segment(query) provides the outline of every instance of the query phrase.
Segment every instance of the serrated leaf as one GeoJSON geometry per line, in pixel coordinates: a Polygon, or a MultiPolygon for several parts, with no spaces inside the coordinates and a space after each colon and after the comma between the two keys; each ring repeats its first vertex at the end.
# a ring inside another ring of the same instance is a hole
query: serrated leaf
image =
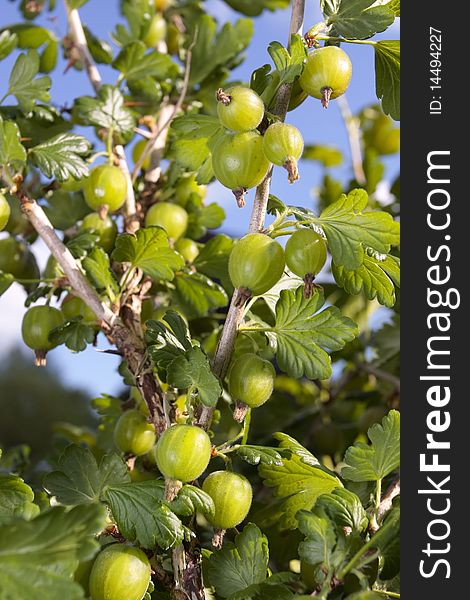
{"type": "Polygon", "coordinates": [[[85,36],[90,53],[95,62],[101,64],[111,64],[113,59],[113,55],[112,48],[106,41],[98,38],[90,31],[88,27],[84,26],[83,28],[84,30],[85,36]]]}
{"type": "Polygon", "coordinates": [[[322,565],[327,572],[330,568],[331,558],[336,542],[336,536],[334,528],[329,518],[303,510],[297,514],[299,525],[299,530],[306,536],[306,540],[300,543],[299,548],[299,555],[302,560],[308,564],[313,565],[322,565]]]}
{"type": "Polygon", "coordinates": [[[366,296],[369,300],[377,299],[380,304],[389,307],[393,307],[396,301],[395,286],[399,287],[400,279],[400,269],[398,259],[388,254],[384,260],[378,260],[376,257],[365,254],[363,264],[355,270],[349,271],[342,266],[338,266],[332,263],[332,272],[338,285],[346,290],[348,294],[354,295],[363,291],[366,296]]]}
{"type": "Polygon", "coordinates": [[[4,474],[0,473],[0,524],[5,523],[15,517],[21,517],[23,513],[33,506],[34,494],[33,490],[18,476],[10,474],[4,474]]]}
{"type": "Polygon", "coordinates": [[[150,480],[137,483],[132,483],[108,487],[104,495],[110,506],[114,517],[122,534],[131,541],[137,541],[143,548],[152,549],[158,546],[165,550],[181,543],[185,535],[185,531],[179,518],[164,504],[165,488],[163,480],[150,480]]]}
{"type": "Polygon", "coordinates": [[[246,462],[252,465],[256,465],[260,464],[282,466],[284,459],[290,459],[293,453],[288,449],[276,449],[268,447],[252,445],[241,445],[235,452],[237,456],[246,462]]]}
{"type": "Polygon", "coordinates": [[[217,69],[224,68],[229,68],[232,61],[248,46],[253,34],[253,22],[249,19],[240,19],[234,24],[226,23],[218,34],[216,31],[217,27],[215,19],[208,15],[202,15],[194,24],[197,34],[196,43],[192,51],[192,59],[189,85],[193,86],[201,82],[217,69]]]}
{"type": "Polygon", "coordinates": [[[367,516],[360,499],[356,494],[351,491],[344,488],[336,488],[329,494],[322,495],[318,500],[316,506],[321,514],[322,509],[338,527],[349,527],[353,531],[361,532],[365,530],[369,523],[367,516]]]}
{"type": "Polygon", "coordinates": [[[144,77],[153,77],[159,80],[163,80],[169,78],[174,78],[178,72],[178,67],[168,55],[153,51],[146,54],[147,46],[141,41],[133,41],[122,48],[120,52],[113,63],[113,67],[121,72],[123,78],[134,80],[138,80],[144,77]]]}
{"type": "Polygon", "coordinates": [[[377,6],[372,6],[376,0],[321,0],[321,8],[326,18],[327,25],[333,26],[335,32],[344,37],[350,39],[363,39],[371,37],[376,33],[382,32],[394,22],[395,18],[395,14],[387,5],[377,6]]]}
{"type": "Polygon", "coordinates": [[[275,353],[280,369],[296,379],[304,375],[311,379],[325,379],[331,376],[331,360],[324,348],[334,351],[340,349],[357,335],[358,331],[357,326],[351,319],[342,315],[338,308],[331,306],[317,313],[324,303],[323,293],[316,290],[312,297],[307,299],[303,294],[303,285],[295,291],[282,290],[276,306],[276,323],[274,327],[265,330],[275,353]]]}
{"type": "Polygon", "coordinates": [[[322,227],[325,233],[333,260],[337,265],[341,265],[350,270],[356,269],[364,262],[364,245],[369,246],[379,253],[388,254],[391,246],[399,244],[399,223],[394,221],[390,214],[380,211],[365,211],[368,203],[368,196],[365,190],[357,189],[350,192],[347,196],[343,194],[338,201],[325,208],[319,217],[312,220],[322,227]]]}
{"type": "Polygon", "coordinates": [[[182,166],[186,169],[192,171],[197,171],[210,157],[209,140],[221,132],[222,128],[218,119],[208,115],[195,115],[189,114],[175,119],[171,126],[171,133],[173,140],[171,146],[170,155],[182,166]]]}
{"type": "Polygon", "coordinates": [[[234,242],[229,236],[223,234],[219,234],[210,239],[202,248],[194,261],[194,265],[197,271],[212,279],[220,280],[224,288],[229,281],[228,268],[228,261],[234,242]]]}
{"type": "Polygon", "coordinates": [[[6,29],[0,33],[0,61],[7,57],[15,48],[17,44],[18,39],[16,34],[6,29]]]}
{"type": "Polygon", "coordinates": [[[36,79],[35,78],[39,71],[39,55],[35,50],[31,50],[26,54],[20,54],[17,59],[10,75],[7,93],[16,97],[19,107],[25,112],[30,112],[34,107],[37,100],[45,103],[49,102],[50,98],[49,90],[51,86],[51,79],[47,76],[43,76],[36,79]]]}
{"type": "Polygon", "coordinates": [[[368,435],[371,445],[358,442],[346,451],[344,459],[345,465],[342,469],[341,476],[346,479],[357,482],[370,481],[379,481],[398,467],[400,463],[400,413],[392,409],[383,419],[381,424],[375,423],[368,431],[368,435]]]}
{"type": "Polygon", "coordinates": [[[31,600],[32,586],[34,584],[34,600],[83,600],[83,588],[73,580],[73,574],[79,561],[90,560],[100,547],[95,537],[105,525],[105,509],[99,505],[76,507],[68,511],[62,507],[56,507],[44,512],[31,521],[24,521],[0,527],[0,600],[31,600]]]}
{"type": "Polygon", "coordinates": [[[196,389],[200,400],[205,406],[215,407],[222,392],[221,386],[218,380],[212,372],[208,358],[201,349],[196,347],[177,357],[167,367],[167,383],[175,388],[184,389],[192,388],[196,389]]]}
{"type": "Polygon", "coordinates": [[[194,515],[197,511],[207,516],[213,516],[215,511],[214,503],[211,497],[201,489],[191,485],[186,484],[181,489],[175,499],[169,504],[169,508],[176,514],[182,516],[189,516],[194,515]]]}
{"type": "Polygon", "coordinates": [[[91,232],[86,230],[83,230],[74,237],[67,241],[66,245],[74,257],[74,258],[79,259],[84,258],[88,253],[92,251],[96,244],[99,238],[97,234],[91,232]]]}
{"type": "Polygon", "coordinates": [[[26,161],[26,152],[20,141],[20,132],[18,126],[11,121],[4,121],[0,115],[0,166],[24,164],[26,161]]]}
{"type": "Polygon", "coordinates": [[[75,101],[73,112],[81,124],[112,129],[115,134],[119,134],[126,136],[133,134],[133,129],[135,125],[135,119],[131,111],[124,106],[124,98],[120,90],[110,85],[106,84],[101,87],[96,98],[87,96],[82,96],[75,101]]]}
{"type": "Polygon", "coordinates": [[[0,296],[2,296],[9,288],[15,280],[15,278],[12,274],[8,273],[4,273],[0,271],[0,296]]]}
{"type": "Polygon", "coordinates": [[[376,356],[374,363],[377,367],[393,361],[398,362],[400,353],[400,320],[399,315],[394,315],[392,323],[387,323],[380,329],[376,332],[373,338],[373,345],[376,356]]]}
{"type": "Polygon", "coordinates": [[[83,259],[82,264],[88,277],[97,290],[105,290],[110,298],[112,299],[118,291],[118,285],[112,271],[111,271],[109,258],[102,248],[96,247],[83,259]]]}
{"type": "Polygon", "coordinates": [[[343,156],[341,151],[337,147],[322,145],[306,145],[302,155],[302,159],[307,160],[314,160],[319,162],[328,168],[341,165],[343,161],[343,156]]]}
{"type": "Polygon", "coordinates": [[[130,477],[126,465],[117,454],[107,454],[102,457],[99,464],[90,449],[72,443],[63,452],[59,459],[57,470],[47,474],[44,481],[44,486],[49,493],[55,496],[58,502],[67,505],[91,504],[100,502],[108,486],[130,482],[130,477]]]}
{"type": "Polygon", "coordinates": [[[150,320],[146,322],[146,340],[149,344],[149,353],[151,358],[159,370],[165,372],[166,379],[166,370],[171,363],[177,358],[185,355],[186,351],[192,350],[192,345],[190,339],[186,335],[179,337],[164,323],[158,321],[150,320]]]}
{"type": "Polygon", "coordinates": [[[225,543],[221,551],[212,553],[207,564],[207,574],[211,585],[215,587],[217,594],[223,598],[227,598],[255,584],[261,583],[266,580],[269,556],[268,541],[256,525],[249,523],[235,538],[235,543],[225,543]]]}
{"type": "Polygon", "coordinates": [[[71,320],[52,330],[49,335],[49,340],[55,345],[65,344],[67,348],[76,353],[84,351],[87,347],[87,345],[93,343],[95,339],[95,331],[93,327],[88,324],[83,323],[83,318],[80,316],[71,320]]]}
{"type": "Polygon", "coordinates": [[[111,257],[118,262],[128,262],[134,267],[142,269],[143,272],[155,280],[173,280],[175,272],[184,266],[184,259],[176,251],[169,247],[168,237],[164,230],[159,227],[147,227],[137,231],[135,235],[131,234],[122,234],[117,237],[115,247],[111,257]]]}
{"type": "Polygon", "coordinates": [[[321,495],[330,492],[334,489],[342,486],[340,480],[321,466],[317,459],[312,455],[295,440],[284,434],[275,434],[276,438],[281,440],[280,447],[293,450],[292,458],[283,460],[283,466],[260,464],[259,471],[265,485],[275,488],[274,495],[282,499],[276,519],[281,529],[294,529],[298,525],[296,514],[301,509],[310,510],[321,495]]]}
{"type": "Polygon", "coordinates": [[[204,316],[214,309],[226,306],[228,302],[228,297],[222,287],[201,273],[179,273],[175,280],[177,295],[177,302],[182,308],[184,312],[190,318],[204,316]]]}
{"type": "Polygon", "coordinates": [[[393,579],[400,571],[400,506],[395,506],[387,515],[381,527],[374,535],[370,541],[371,545],[379,548],[384,559],[384,563],[379,577],[383,580],[393,579]]]}
{"type": "Polygon", "coordinates": [[[396,120],[400,120],[400,40],[382,40],[374,44],[375,58],[376,92],[378,99],[382,101],[382,108],[385,114],[389,115],[396,120]]]}
{"type": "Polygon", "coordinates": [[[30,149],[29,154],[33,162],[43,173],[47,177],[56,179],[59,181],[65,181],[71,178],[77,180],[87,177],[89,173],[89,169],[87,163],[83,160],[82,156],[89,154],[91,147],[90,143],[87,139],[80,135],[68,133],[62,133],[30,149]]]}
{"type": "Polygon", "coordinates": [[[302,73],[307,56],[307,50],[301,36],[297,34],[292,36],[290,52],[278,42],[271,42],[267,49],[279,74],[279,85],[286,83],[293,83],[302,73]]]}

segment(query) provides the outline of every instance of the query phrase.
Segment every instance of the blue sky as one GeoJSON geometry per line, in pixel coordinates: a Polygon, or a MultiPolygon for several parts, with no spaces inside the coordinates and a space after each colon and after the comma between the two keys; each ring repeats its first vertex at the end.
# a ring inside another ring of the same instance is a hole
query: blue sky
{"type": "MultiPolygon", "coordinates": [[[[70,385],[84,388],[92,395],[117,392],[120,388],[120,378],[115,371],[117,362],[116,357],[99,354],[92,347],[77,356],[61,346],[50,354],[50,362],[59,368],[65,381],[70,385]]],[[[303,105],[288,115],[288,121],[301,130],[306,144],[328,144],[337,146],[345,155],[344,165],[332,170],[333,176],[347,181],[351,176],[348,142],[343,122],[337,104],[333,101],[327,111],[322,108],[319,101],[308,99],[303,105]]],[[[255,20],[255,34],[251,45],[246,52],[246,60],[234,73],[234,78],[248,81],[252,71],[270,60],[266,48],[273,39],[286,44],[290,13],[286,11],[266,12],[255,20]]],[[[351,108],[354,113],[376,101],[374,85],[374,57],[372,47],[349,45],[346,49],[353,63],[353,77],[347,95],[351,108]]],[[[322,169],[313,162],[302,161],[300,165],[301,180],[289,186],[284,169],[275,169],[272,192],[288,204],[315,206],[314,188],[320,183],[322,169]]],[[[0,300],[0,330],[3,340],[0,355],[16,342],[21,345],[20,328],[23,297],[21,290],[11,288],[0,300]]],[[[109,32],[121,18],[118,8],[118,0],[91,0],[80,11],[82,19],[95,34],[111,42],[109,32]]],[[[71,70],[63,75],[64,65],[62,61],[53,76],[52,99],[59,105],[70,104],[73,97],[93,93],[84,73],[71,70]]],[[[246,230],[254,191],[250,191],[246,209],[237,209],[231,193],[217,183],[210,186],[208,198],[221,204],[227,212],[227,223],[223,230],[232,235],[240,235],[246,230]]],[[[205,4],[209,12],[222,22],[235,20],[240,17],[221,0],[208,0],[205,4]]],[[[8,0],[0,0],[0,27],[19,21],[18,2],[13,3],[8,0]]],[[[66,26],[62,3],[57,1],[59,18],[52,23],[42,16],[37,22],[54,29],[59,37],[64,34],[66,26]]],[[[322,19],[318,0],[307,0],[305,24],[307,29],[322,19]]],[[[10,58],[0,63],[0,94],[1,98],[14,58],[10,58]]],[[[394,156],[386,160],[386,180],[392,180],[398,172],[398,158],[394,156]]],[[[379,38],[395,39],[400,35],[397,23],[379,38]]],[[[104,80],[114,84],[115,78],[110,69],[100,67],[104,80]]],[[[47,254],[38,247],[38,257],[42,262],[47,254]]],[[[100,336],[100,347],[105,347],[105,340],[100,336]]]]}

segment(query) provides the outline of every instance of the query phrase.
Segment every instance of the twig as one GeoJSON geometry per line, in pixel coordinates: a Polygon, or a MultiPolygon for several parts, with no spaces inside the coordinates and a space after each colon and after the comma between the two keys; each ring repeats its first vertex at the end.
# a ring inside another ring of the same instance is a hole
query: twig
{"type": "Polygon", "coordinates": [[[339,108],[347,130],[354,174],[355,178],[359,185],[365,185],[366,181],[366,177],[364,172],[361,145],[361,135],[357,120],[352,114],[346,96],[342,95],[337,99],[339,108]]]}
{"type": "Polygon", "coordinates": [[[69,281],[75,292],[94,312],[98,320],[112,327],[117,318],[110,308],[101,302],[96,292],[91,286],[80,270],[76,261],[71,253],[57,235],[52,225],[44,211],[37,203],[34,199],[31,199],[20,189],[17,193],[21,203],[21,208],[60,266],[69,281]]]}
{"type": "MultiPolygon", "coordinates": [[[[69,9],[67,0],[64,0],[65,7],[68,15],[68,18],[73,40],[83,62],[89,78],[95,92],[98,93],[102,84],[102,79],[98,69],[89,51],[81,20],[77,9],[69,9]]],[[[119,167],[125,175],[127,182],[127,193],[124,207],[125,221],[125,230],[129,233],[134,233],[140,226],[136,213],[136,205],[132,179],[131,179],[123,145],[115,145],[114,152],[117,158],[119,167]]]]}
{"type": "Polygon", "coordinates": [[[134,167],[132,176],[132,180],[135,181],[141,169],[144,162],[149,155],[151,156],[151,165],[146,177],[146,181],[157,182],[160,174],[159,166],[161,157],[161,153],[165,146],[169,127],[182,106],[186,96],[189,84],[192,56],[192,51],[197,41],[198,30],[196,29],[193,41],[188,48],[186,56],[184,77],[181,92],[176,103],[171,108],[168,115],[163,106],[156,131],[149,139],[142,153],[134,167]]]}
{"type": "Polygon", "coordinates": [[[379,368],[375,367],[368,363],[362,363],[357,365],[358,369],[375,376],[376,378],[381,379],[388,382],[392,384],[399,393],[400,391],[400,379],[394,375],[390,373],[379,368]]]}
{"type": "Polygon", "coordinates": [[[400,479],[401,478],[397,477],[388,488],[381,500],[378,508],[377,515],[377,519],[379,523],[385,514],[392,508],[392,504],[393,500],[396,496],[400,495],[400,479]]]}
{"type": "MultiPolygon", "coordinates": [[[[219,342],[215,354],[213,362],[213,371],[223,380],[229,366],[235,343],[238,327],[243,317],[243,311],[235,305],[235,300],[238,294],[235,290],[219,342]]],[[[257,188],[248,233],[258,232],[263,229],[266,214],[273,168],[271,168],[263,181],[257,188]]],[[[305,5],[305,0],[293,0],[289,34],[289,47],[292,34],[301,33],[303,24],[305,5]]],[[[285,120],[293,84],[283,84],[279,90],[275,107],[273,111],[281,120],[285,120]]],[[[211,422],[214,408],[203,407],[196,423],[205,429],[209,428],[211,422]]]]}

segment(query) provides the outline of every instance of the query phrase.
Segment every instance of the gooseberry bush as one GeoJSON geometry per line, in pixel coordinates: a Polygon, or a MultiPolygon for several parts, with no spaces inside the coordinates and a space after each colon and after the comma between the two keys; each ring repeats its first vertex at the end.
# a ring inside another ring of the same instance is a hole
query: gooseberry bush
{"type": "Polygon", "coordinates": [[[399,179],[383,197],[384,157],[399,150],[399,42],[379,37],[400,15],[400,0],[320,0],[321,22],[304,24],[304,0],[224,0],[241,15],[235,23],[218,24],[199,0],[120,0],[122,20],[103,41],[81,21],[80,9],[99,0],[65,0],[68,28],[60,34],[53,18],[65,8],[52,0],[20,1],[21,22],[0,25],[0,59],[12,62],[10,77],[0,83],[0,294],[19,284],[27,293],[21,334],[41,367],[59,345],[78,353],[107,339],[106,351],[119,355],[124,392],[120,398],[104,394],[91,402],[100,419],[96,430],[64,427],[47,462],[35,467],[15,459],[15,448],[5,448],[0,463],[0,600],[266,599],[317,598],[360,600],[399,597],[399,300],[399,179]],[[292,15],[287,45],[273,40],[248,83],[231,73],[249,51],[254,16],[262,26],[265,11],[290,8],[292,15]],[[374,52],[377,103],[351,115],[345,93],[362,65],[347,54],[354,43],[362,53],[374,52]],[[233,193],[240,210],[251,215],[248,231],[237,241],[224,233],[224,207],[206,198],[207,188],[215,178],[233,193]],[[351,143],[351,159],[331,145],[314,144],[315,123],[340,108],[351,143]],[[63,107],[54,101],[59,53],[83,77],[83,92],[63,107]],[[314,204],[296,195],[304,161],[316,161],[322,172],[314,204]],[[291,202],[271,186],[273,169],[287,170],[291,202]],[[304,102],[313,125],[304,133],[288,121],[304,102]],[[351,181],[338,181],[330,169],[350,160],[351,181]],[[42,273],[35,256],[38,237],[51,255],[42,273]],[[379,307],[382,318],[371,328],[370,317],[379,307]]]}

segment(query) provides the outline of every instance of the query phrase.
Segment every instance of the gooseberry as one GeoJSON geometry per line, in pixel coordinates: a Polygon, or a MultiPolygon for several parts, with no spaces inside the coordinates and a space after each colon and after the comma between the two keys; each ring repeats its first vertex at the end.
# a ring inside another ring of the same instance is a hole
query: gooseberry
{"type": "Polygon", "coordinates": [[[124,203],[127,193],[127,181],[121,170],[117,167],[112,165],[105,164],[98,166],[91,170],[89,177],[84,181],[84,194],[86,202],[93,210],[99,210],[105,205],[110,212],[116,212],[124,203]]]}
{"type": "Polygon", "coordinates": [[[295,127],[285,123],[277,122],[268,127],[263,138],[263,150],[267,159],[275,165],[284,167],[288,173],[288,179],[291,184],[299,178],[297,163],[303,153],[304,144],[302,136],[299,130],[295,127]]]}
{"type": "Polygon", "coordinates": [[[165,40],[167,29],[167,25],[165,20],[161,14],[155,14],[152,18],[149,25],[148,29],[143,40],[146,45],[150,48],[154,48],[158,46],[159,43],[165,40]]]}
{"type": "MultiPolygon", "coordinates": [[[[266,402],[272,394],[275,377],[275,370],[272,364],[268,361],[252,353],[246,353],[234,360],[229,375],[229,391],[233,399],[238,402],[251,408],[257,408],[266,402]]],[[[234,419],[238,415],[234,411],[234,419]]],[[[242,411],[241,416],[244,416],[242,411]]]]}
{"type": "Polygon", "coordinates": [[[148,453],[155,443],[156,439],[155,428],[138,409],[132,409],[124,412],[119,418],[116,423],[114,431],[114,441],[116,445],[122,452],[139,456],[148,453]]]}
{"type": "Polygon", "coordinates": [[[229,275],[234,286],[239,289],[239,295],[237,301],[238,306],[244,304],[249,297],[261,295],[266,292],[276,284],[282,275],[285,267],[284,250],[280,244],[265,234],[253,233],[245,236],[235,243],[229,258],[229,275]]]}
{"type": "Polygon", "coordinates": [[[245,205],[244,195],[247,189],[257,186],[264,180],[269,168],[269,162],[266,158],[263,151],[263,138],[258,132],[254,131],[239,133],[228,133],[221,138],[214,149],[212,156],[212,164],[215,176],[224,186],[232,190],[236,198],[239,208],[245,205]]]}
{"type": "Polygon", "coordinates": [[[216,97],[218,102],[217,111],[219,119],[223,126],[236,132],[244,132],[256,129],[262,120],[264,115],[264,104],[262,100],[256,92],[248,87],[238,86],[234,86],[225,91],[221,89],[217,90],[216,97]]]}
{"type": "Polygon", "coordinates": [[[5,196],[0,193],[0,232],[4,229],[9,219],[11,213],[11,209],[9,204],[5,196]]]}
{"type": "Polygon", "coordinates": [[[299,79],[300,84],[304,91],[310,95],[321,100],[323,106],[327,108],[330,100],[338,97],[344,94],[349,85],[352,74],[352,65],[348,55],[340,48],[336,46],[325,46],[309,53],[305,67],[303,72],[299,79]]]}
{"type": "Polygon", "coordinates": [[[211,456],[211,443],[208,434],[202,429],[196,426],[181,424],[177,424],[165,430],[158,440],[155,451],[156,462],[161,473],[167,478],[185,483],[196,479],[205,471],[211,456]]]}
{"type": "Polygon", "coordinates": [[[311,296],[313,291],[314,285],[313,283],[316,276],[324,266],[327,254],[326,249],[326,244],[321,235],[312,229],[299,229],[290,237],[286,245],[285,252],[286,263],[289,269],[296,275],[300,277],[304,280],[304,296],[307,298],[311,296]]]}
{"type": "Polygon", "coordinates": [[[81,316],[83,323],[96,325],[97,318],[92,309],[80,298],[69,293],[62,302],[61,307],[62,312],[66,320],[70,320],[81,316]]]}
{"type": "Polygon", "coordinates": [[[147,590],[150,579],[151,568],[147,556],[138,548],[121,544],[112,544],[105,547],[98,555],[93,564],[90,575],[89,588],[92,600],[142,600],[147,590]]]}
{"type": "MultiPolygon", "coordinates": [[[[138,140],[135,144],[132,150],[132,158],[135,164],[139,161],[148,143],[144,140],[138,140]]],[[[146,170],[150,167],[150,154],[148,154],[144,160],[142,164],[142,168],[146,170]]]]}
{"type": "Polygon", "coordinates": [[[199,248],[198,244],[194,241],[188,238],[180,238],[175,244],[175,249],[182,255],[186,262],[191,263],[195,260],[199,253],[199,248]]]}
{"type": "Polygon", "coordinates": [[[248,480],[243,476],[230,471],[217,471],[212,473],[204,480],[202,488],[213,500],[215,507],[215,512],[213,516],[208,517],[209,522],[217,529],[225,530],[236,526],[244,520],[250,509],[252,500],[252,487],[248,480]]]}
{"type": "Polygon", "coordinates": [[[36,358],[35,361],[36,366],[46,366],[46,353],[57,345],[48,339],[51,331],[63,324],[64,320],[62,312],[56,308],[44,305],[29,308],[24,315],[22,323],[22,336],[25,344],[29,347],[34,350],[36,358]]]}
{"type": "Polygon", "coordinates": [[[150,207],[147,213],[145,221],[146,226],[160,226],[165,230],[169,238],[176,240],[180,238],[186,231],[188,223],[188,214],[181,206],[166,202],[159,202],[150,207]]]}
{"type": "Polygon", "coordinates": [[[115,221],[108,215],[102,217],[97,213],[90,213],[85,216],[80,227],[80,230],[90,230],[99,236],[97,242],[97,244],[103,248],[108,254],[114,247],[115,242],[118,230],[115,221]]]}
{"type": "Polygon", "coordinates": [[[174,197],[177,203],[184,207],[194,193],[200,198],[204,198],[207,192],[206,186],[198,184],[194,175],[183,177],[181,177],[175,185],[174,197]]]}

